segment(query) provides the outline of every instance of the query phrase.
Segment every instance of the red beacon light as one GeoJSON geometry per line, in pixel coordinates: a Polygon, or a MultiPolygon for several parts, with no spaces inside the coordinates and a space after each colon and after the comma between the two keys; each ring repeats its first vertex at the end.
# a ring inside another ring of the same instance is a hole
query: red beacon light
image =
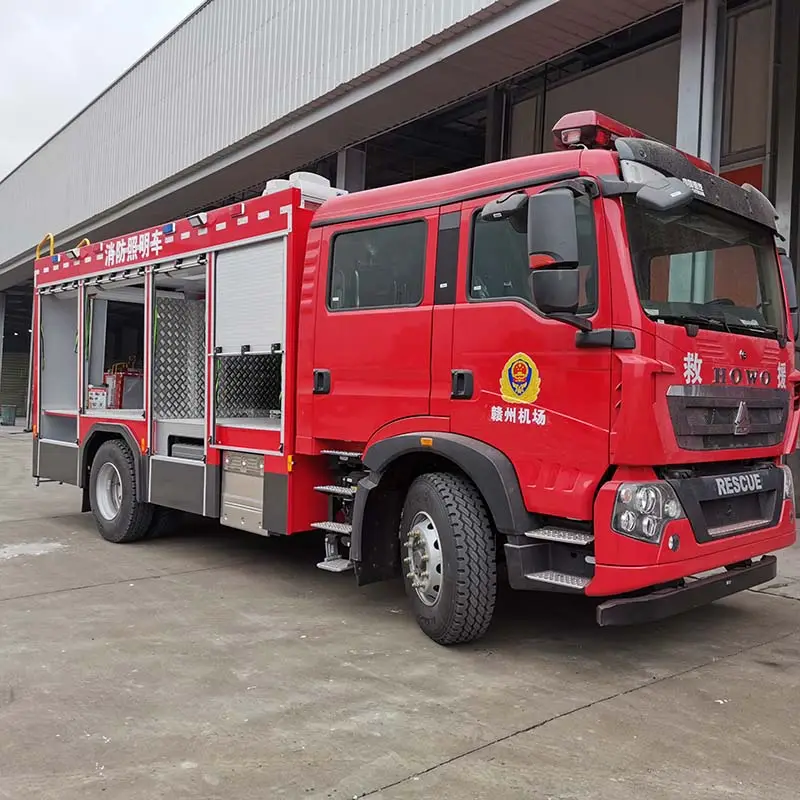
{"type": "MultiPolygon", "coordinates": [[[[553,128],[554,145],[557,150],[566,150],[576,147],[584,147],[588,149],[612,149],[617,138],[633,138],[654,141],[654,139],[631,127],[595,111],[582,111],[565,114],[553,128]]],[[[707,162],[684,152],[683,155],[698,168],[704,171],[713,173],[713,167],[707,162]]]]}
{"type": "Polygon", "coordinates": [[[565,150],[578,146],[582,146],[588,149],[611,149],[615,140],[622,137],[648,139],[643,133],[597,112],[593,111],[583,111],[568,114],[562,117],[554,127],[553,132],[556,149],[565,150]]]}

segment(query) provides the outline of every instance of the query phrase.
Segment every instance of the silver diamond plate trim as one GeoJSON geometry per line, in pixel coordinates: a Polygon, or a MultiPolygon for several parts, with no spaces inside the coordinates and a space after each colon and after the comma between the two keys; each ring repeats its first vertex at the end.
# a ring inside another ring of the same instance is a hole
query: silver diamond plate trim
{"type": "Polygon", "coordinates": [[[571,588],[584,589],[589,585],[591,579],[586,577],[570,575],[555,571],[544,571],[526,575],[529,579],[549,584],[571,587],[571,588]]]}
{"type": "Polygon", "coordinates": [[[326,522],[312,523],[312,528],[344,535],[349,535],[352,531],[352,525],[345,523],[340,523],[329,521],[324,521],[326,522]]]}
{"type": "Polygon", "coordinates": [[[261,417],[263,418],[280,416],[281,404],[282,366],[282,353],[263,355],[249,355],[219,356],[217,362],[216,399],[217,397],[216,416],[222,418],[261,417]]]}
{"type": "Polygon", "coordinates": [[[205,302],[201,301],[157,297],[154,330],[153,409],[155,417],[163,419],[204,419],[205,412],[205,302]]]}
{"type": "Polygon", "coordinates": [[[581,546],[585,546],[593,542],[593,535],[581,532],[555,528],[542,528],[532,531],[526,532],[526,536],[533,539],[565,543],[581,546]]]}
{"type": "Polygon", "coordinates": [[[353,568],[353,562],[348,559],[339,558],[337,559],[325,560],[317,564],[317,567],[322,570],[337,573],[344,572],[353,568]]]}
{"type": "Polygon", "coordinates": [[[319,486],[315,487],[315,491],[326,494],[344,497],[351,497],[356,494],[357,488],[337,485],[330,485],[326,486],[319,486]]]}

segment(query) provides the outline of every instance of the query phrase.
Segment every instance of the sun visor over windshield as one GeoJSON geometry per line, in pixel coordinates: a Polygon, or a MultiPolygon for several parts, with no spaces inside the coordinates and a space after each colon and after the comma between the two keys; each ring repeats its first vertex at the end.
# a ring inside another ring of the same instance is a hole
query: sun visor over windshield
{"type": "Polygon", "coordinates": [[[741,187],[719,176],[700,169],[690,162],[682,153],[663,143],[651,140],[634,138],[618,138],[614,144],[620,158],[640,163],[653,168],[668,176],[679,178],[692,189],[696,197],[714,206],[727,210],[776,230],[776,211],[770,202],[760,191],[748,185],[741,187]]]}

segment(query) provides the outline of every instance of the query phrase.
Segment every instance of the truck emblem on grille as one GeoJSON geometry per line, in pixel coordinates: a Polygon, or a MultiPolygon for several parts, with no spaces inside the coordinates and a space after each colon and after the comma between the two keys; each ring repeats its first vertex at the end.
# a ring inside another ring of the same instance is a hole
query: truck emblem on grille
{"type": "Polygon", "coordinates": [[[734,435],[739,436],[750,434],[751,426],[749,411],[746,402],[742,401],[739,404],[734,421],[734,435]]]}
{"type": "Polygon", "coordinates": [[[772,376],[769,370],[747,369],[736,367],[729,369],[721,367],[715,367],[713,374],[713,383],[719,385],[731,384],[736,385],[744,384],[751,385],[760,385],[768,388],[772,382],[772,376]]]}

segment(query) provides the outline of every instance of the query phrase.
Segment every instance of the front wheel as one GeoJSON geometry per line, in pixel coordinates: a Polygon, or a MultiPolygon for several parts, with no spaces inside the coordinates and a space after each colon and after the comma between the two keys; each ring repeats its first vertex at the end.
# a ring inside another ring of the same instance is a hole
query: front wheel
{"type": "Polygon", "coordinates": [[[462,477],[446,473],[433,473],[419,476],[411,485],[404,505],[400,532],[406,592],[412,603],[417,621],[423,631],[437,643],[445,645],[474,641],[485,633],[492,619],[496,597],[496,550],[495,537],[484,501],[474,484],[462,477]]]}
{"type": "Polygon", "coordinates": [[[89,488],[90,505],[98,529],[105,540],[115,543],[128,543],[143,539],[149,532],[153,516],[153,506],[136,500],[136,473],[133,455],[125,443],[120,440],[109,440],[101,445],[92,461],[89,488]]]}

